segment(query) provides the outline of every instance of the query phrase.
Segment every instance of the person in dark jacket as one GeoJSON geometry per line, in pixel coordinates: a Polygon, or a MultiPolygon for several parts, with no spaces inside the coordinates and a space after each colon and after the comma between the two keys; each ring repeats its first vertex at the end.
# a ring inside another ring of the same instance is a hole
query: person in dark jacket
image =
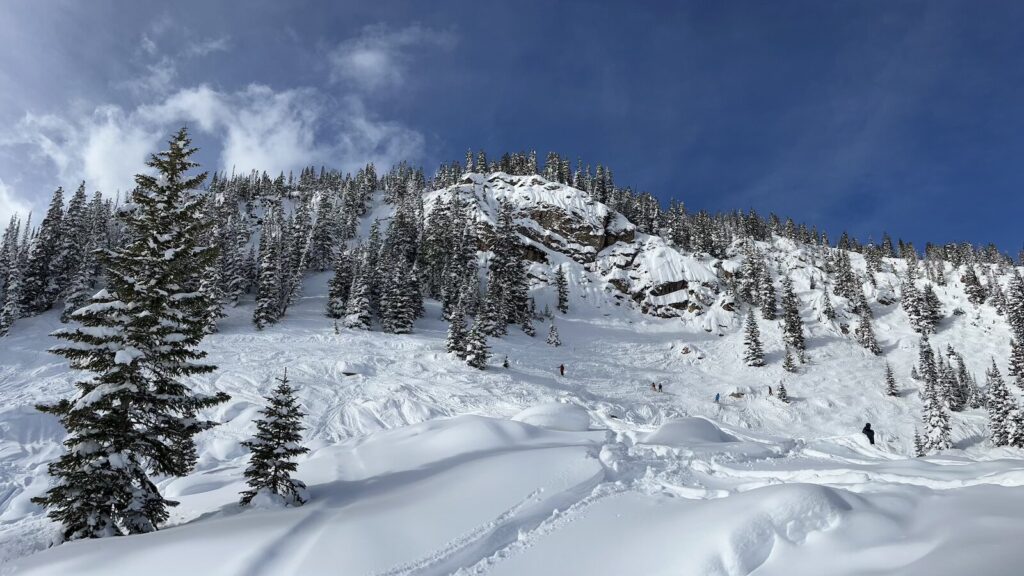
{"type": "Polygon", "coordinates": [[[559,369],[561,377],[562,376],[564,376],[565,372],[565,368],[564,364],[560,364],[559,369]]]}
{"type": "Polygon", "coordinates": [[[874,445],[875,443],[874,437],[875,435],[874,431],[871,427],[871,423],[866,423],[862,431],[866,436],[871,444],[874,445]]]}
{"type": "Polygon", "coordinates": [[[658,383],[657,387],[658,391],[659,392],[663,392],[663,385],[662,383],[658,383]]]}

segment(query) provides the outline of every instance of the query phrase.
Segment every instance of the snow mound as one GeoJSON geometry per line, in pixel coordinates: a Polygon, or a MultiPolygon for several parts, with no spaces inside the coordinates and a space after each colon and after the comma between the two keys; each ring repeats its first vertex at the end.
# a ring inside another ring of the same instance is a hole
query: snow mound
{"type": "Polygon", "coordinates": [[[543,404],[526,409],[511,418],[512,420],[544,428],[565,431],[587,431],[590,427],[590,414],[583,408],[573,404],[559,403],[555,402],[543,404]]]}
{"type": "Polygon", "coordinates": [[[725,432],[714,423],[703,418],[692,417],[672,420],[665,423],[654,432],[643,439],[643,443],[680,447],[694,444],[739,442],[737,438],[725,432]]]}

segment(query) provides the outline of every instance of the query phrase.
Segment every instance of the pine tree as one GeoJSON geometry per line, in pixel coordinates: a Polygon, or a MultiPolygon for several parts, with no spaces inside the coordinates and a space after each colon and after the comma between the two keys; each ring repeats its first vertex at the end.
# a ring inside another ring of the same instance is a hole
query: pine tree
{"type": "Polygon", "coordinates": [[[346,304],[344,323],[346,327],[365,330],[369,328],[372,320],[370,296],[371,292],[370,283],[370,261],[365,255],[355,275],[349,291],[349,297],[346,304]]]}
{"type": "Polygon", "coordinates": [[[836,317],[836,313],[833,306],[827,287],[825,287],[823,291],[823,300],[824,300],[822,313],[825,318],[829,320],[834,320],[836,317]]]}
{"type": "Polygon", "coordinates": [[[806,350],[806,345],[803,333],[803,326],[799,311],[797,298],[794,291],[792,282],[788,275],[783,277],[782,285],[783,289],[782,301],[784,330],[783,337],[787,345],[790,346],[799,353],[806,350]]]}
{"type": "Polygon", "coordinates": [[[922,440],[925,453],[931,453],[947,449],[952,446],[950,435],[951,430],[948,409],[939,383],[929,383],[925,389],[924,418],[925,435],[922,440]]]}
{"type": "Polygon", "coordinates": [[[523,332],[528,336],[533,337],[537,334],[533,324],[533,318],[532,305],[531,308],[527,313],[522,315],[520,326],[523,332]]]}
{"type": "Polygon", "coordinates": [[[207,270],[200,283],[199,290],[203,300],[203,323],[205,333],[210,334],[217,332],[220,320],[226,316],[223,310],[224,294],[222,288],[222,282],[221,267],[217,264],[212,264],[207,270]]]}
{"type": "Polygon", "coordinates": [[[465,312],[460,302],[454,309],[449,322],[449,326],[446,341],[446,348],[449,353],[454,353],[459,357],[465,359],[467,334],[465,323],[465,312]]]}
{"type": "Polygon", "coordinates": [[[1024,380],[1024,347],[1019,340],[1011,337],[1010,344],[1010,351],[1008,363],[1008,375],[1015,377],[1019,387],[1024,380]]]}
{"type": "Polygon", "coordinates": [[[63,213],[63,190],[59,187],[53,194],[49,207],[36,235],[29,246],[21,281],[21,307],[23,312],[30,315],[38,314],[50,309],[61,289],[57,284],[59,278],[55,277],[54,265],[58,254],[61,240],[60,235],[63,213]]]}
{"type": "Polygon", "coordinates": [[[986,291],[980,282],[973,265],[967,263],[965,273],[961,279],[969,302],[977,305],[983,303],[987,296],[986,291]]]}
{"type": "Polygon", "coordinates": [[[51,350],[68,359],[72,368],[92,373],[77,383],[79,398],[37,408],[57,416],[70,434],[64,444],[69,450],[48,467],[56,482],[45,495],[32,500],[48,508],[48,516],[62,524],[64,539],[91,538],[153,531],[168,518],[167,508],[178,504],[163,497],[149,475],[182,476],[192,471],[197,458],[194,435],[215,425],[197,417],[200,411],[229,400],[223,393],[211,397],[195,394],[184,383],[188,378],[213,371],[215,367],[201,362],[206,354],[197,348],[205,334],[202,315],[203,297],[196,291],[202,272],[215,256],[214,250],[199,244],[210,224],[201,215],[202,198],[197,190],[206,174],[188,177],[185,172],[196,165],[189,159],[195,151],[183,129],[169,141],[169,150],[152,156],[148,163],[160,176],[138,175],[130,200],[130,208],[119,213],[125,224],[127,243],[105,255],[108,286],[93,297],[90,304],[72,315],[81,326],[56,331],[55,336],[69,342],[51,350]]]}
{"type": "Polygon", "coordinates": [[[916,457],[922,457],[926,455],[926,453],[923,440],[917,428],[915,426],[913,437],[914,448],[916,457]]]}
{"type": "Polygon", "coordinates": [[[278,384],[266,399],[268,405],[258,412],[262,416],[256,420],[257,431],[254,438],[241,443],[253,453],[250,462],[244,473],[249,489],[241,493],[240,505],[248,505],[259,494],[264,493],[282,500],[285,504],[296,506],[305,503],[304,494],[306,487],[304,483],[291,477],[298,466],[294,459],[309,452],[308,448],[301,446],[304,414],[295,396],[295,390],[289,383],[286,369],[281,378],[276,379],[278,384]]]}
{"type": "Polygon", "coordinates": [[[279,305],[282,288],[281,266],[279,244],[274,224],[275,218],[270,213],[264,218],[259,245],[259,256],[256,301],[253,320],[257,329],[261,330],[266,326],[276,323],[279,317],[279,305]]]}
{"type": "Polygon", "coordinates": [[[749,310],[746,318],[744,343],[746,352],[745,351],[744,360],[747,366],[756,367],[765,366],[763,349],[760,340],[760,334],[757,322],[755,318],[752,310],[749,310]]]}
{"type": "Polygon", "coordinates": [[[778,400],[784,403],[789,404],[790,400],[788,396],[788,392],[785,386],[784,382],[780,382],[778,387],[777,396],[778,400]]]}
{"type": "Polygon", "coordinates": [[[784,360],[782,365],[783,369],[788,372],[795,373],[797,372],[797,365],[793,357],[791,349],[787,345],[785,352],[784,360]]]}
{"type": "Polygon", "coordinates": [[[353,280],[353,266],[352,259],[347,251],[343,249],[339,249],[334,259],[334,273],[328,284],[327,316],[335,319],[344,317],[346,306],[353,280]]]}
{"type": "Polygon", "coordinates": [[[934,385],[938,383],[938,374],[935,362],[934,352],[930,345],[927,333],[923,333],[919,345],[919,374],[927,386],[934,385]]]}
{"type": "Polygon", "coordinates": [[[892,397],[898,397],[899,395],[893,371],[888,361],[885,366],[885,372],[886,394],[892,397]]]}
{"type": "Polygon", "coordinates": [[[563,268],[561,265],[556,268],[555,282],[557,293],[557,310],[563,314],[567,313],[569,308],[568,297],[568,285],[566,276],[563,268]]]}
{"type": "Polygon", "coordinates": [[[1004,446],[1009,445],[1011,420],[1016,409],[1016,403],[1013,398],[999,371],[993,357],[991,367],[986,371],[987,383],[987,408],[990,422],[991,438],[995,446],[1004,446]]]}
{"type": "Polygon", "coordinates": [[[552,321],[547,339],[547,344],[556,347],[562,346],[557,328],[554,322],[552,321]]]}
{"type": "Polygon", "coordinates": [[[758,299],[761,309],[762,317],[766,320],[773,320],[777,317],[776,294],[772,279],[771,274],[766,265],[762,264],[760,268],[760,277],[758,285],[758,299]]]}
{"type": "Polygon", "coordinates": [[[882,351],[876,340],[872,326],[872,322],[869,308],[863,307],[860,312],[859,325],[855,330],[855,334],[859,343],[870,352],[875,355],[880,355],[882,351]]]}
{"type": "Polygon", "coordinates": [[[465,360],[469,366],[482,370],[486,369],[489,352],[486,334],[474,324],[466,336],[464,356],[465,360]]]}

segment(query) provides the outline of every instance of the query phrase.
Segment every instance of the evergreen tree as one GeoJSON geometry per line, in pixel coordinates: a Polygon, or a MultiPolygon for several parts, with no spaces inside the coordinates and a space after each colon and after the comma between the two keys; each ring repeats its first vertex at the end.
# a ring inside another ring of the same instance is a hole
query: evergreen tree
{"type": "Polygon", "coordinates": [[[892,397],[898,397],[899,395],[893,371],[889,363],[887,361],[885,368],[885,372],[886,394],[892,397]]]}
{"type": "Polygon", "coordinates": [[[939,383],[928,383],[925,388],[924,421],[925,432],[922,442],[925,453],[931,453],[947,449],[952,446],[950,435],[951,430],[948,409],[939,383]]]}
{"type": "Polygon", "coordinates": [[[990,423],[991,438],[995,446],[1005,446],[1009,444],[1013,415],[1017,408],[1016,404],[993,359],[990,368],[986,371],[987,383],[987,407],[990,423]]]}
{"type": "Polygon", "coordinates": [[[59,187],[52,196],[50,205],[35,237],[31,241],[22,275],[21,294],[21,306],[23,313],[31,315],[42,313],[51,308],[60,290],[54,268],[61,241],[60,235],[63,215],[63,190],[59,187]]]}
{"type": "Polygon", "coordinates": [[[790,400],[788,396],[788,392],[785,386],[784,382],[780,382],[778,387],[777,396],[778,400],[784,403],[789,404],[790,400]]]}
{"type": "Polygon", "coordinates": [[[761,309],[762,317],[766,320],[774,320],[777,314],[776,295],[772,279],[771,274],[766,265],[760,266],[760,278],[758,284],[758,298],[761,309]]]}
{"type": "Polygon", "coordinates": [[[365,330],[369,328],[372,320],[370,296],[371,294],[369,269],[371,261],[364,252],[362,261],[357,272],[354,276],[349,292],[349,297],[346,304],[344,323],[346,327],[365,330]]]}
{"type": "Polygon", "coordinates": [[[965,273],[961,279],[964,285],[964,289],[970,302],[977,305],[983,303],[987,296],[986,291],[980,282],[973,265],[967,263],[965,273]]]}
{"type": "Polygon", "coordinates": [[[397,257],[394,262],[386,285],[382,290],[380,305],[380,311],[381,327],[384,332],[402,334],[411,332],[417,313],[414,300],[414,291],[410,289],[410,284],[416,281],[415,275],[410,273],[407,262],[403,257],[397,257]]]}
{"type": "Polygon", "coordinates": [[[353,280],[353,265],[352,258],[346,250],[339,248],[334,259],[334,273],[328,284],[327,316],[335,319],[344,317],[349,294],[353,280]]]}
{"type": "Polygon", "coordinates": [[[836,313],[833,306],[827,287],[823,291],[823,299],[824,301],[823,306],[822,313],[825,318],[829,320],[834,320],[836,317],[836,313]]]}
{"type": "Polygon", "coordinates": [[[279,317],[279,305],[282,288],[280,248],[274,225],[274,218],[269,214],[264,218],[259,246],[259,257],[256,300],[253,320],[257,329],[261,330],[266,326],[276,323],[279,317]]]}
{"type": "Polygon", "coordinates": [[[482,370],[486,369],[488,359],[490,354],[486,335],[474,324],[466,336],[464,358],[469,366],[482,370]]]}
{"type": "Polygon", "coordinates": [[[927,333],[923,333],[919,345],[919,368],[918,373],[924,381],[927,387],[938,383],[938,374],[933,350],[928,339],[927,333]]]}
{"type": "Polygon", "coordinates": [[[196,164],[189,159],[194,152],[184,128],[169,141],[169,150],[152,156],[148,163],[160,176],[138,175],[128,209],[121,212],[129,242],[105,255],[108,287],[93,297],[90,304],[72,315],[81,326],[57,331],[54,336],[69,342],[52,350],[68,359],[72,368],[92,373],[77,383],[79,398],[37,408],[57,416],[70,435],[65,442],[68,451],[48,467],[56,482],[45,495],[32,500],[48,508],[50,517],[62,524],[65,539],[89,538],[154,531],[168,516],[167,508],[177,504],[163,497],[149,475],[182,476],[192,471],[197,458],[194,435],[215,425],[197,417],[199,412],[229,399],[224,393],[209,397],[195,394],[184,383],[188,378],[213,371],[216,367],[201,362],[206,353],[196,349],[204,336],[203,298],[196,290],[203,270],[216,254],[200,243],[209,224],[201,215],[202,198],[197,191],[206,174],[189,177],[185,173],[196,164]]]}
{"type": "Polygon", "coordinates": [[[865,306],[861,308],[859,321],[859,325],[855,330],[855,334],[859,343],[870,352],[875,355],[880,355],[882,351],[876,340],[872,325],[870,309],[865,306]]]}
{"type": "Polygon", "coordinates": [[[567,313],[569,308],[568,297],[568,288],[567,279],[563,268],[561,265],[556,267],[555,282],[557,293],[557,310],[563,314],[567,313]]]}
{"type": "Polygon", "coordinates": [[[449,353],[454,353],[459,357],[465,359],[466,354],[467,332],[465,325],[465,313],[463,307],[460,302],[454,309],[449,322],[449,326],[446,341],[446,348],[449,353]]]}
{"type": "Polygon", "coordinates": [[[794,291],[792,282],[788,275],[783,277],[782,285],[783,289],[782,301],[784,330],[783,337],[787,345],[791,347],[799,353],[806,350],[806,345],[803,333],[802,321],[799,311],[797,298],[794,291]]]}
{"type": "Polygon", "coordinates": [[[547,339],[547,344],[556,347],[561,346],[561,343],[558,331],[554,321],[552,321],[547,339]]]}
{"type": "Polygon", "coordinates": [[[297,506],[305,503],[304,493],[306,488],[304,483],[291,477],[298,466],[294,459],[309,452],[308,448],[301,446],[304,414],[295,396],[295,390],[289,383],[286,369],[282,377],[277,379],[278,384],[267,398],[267,405],[258,413],[262,416],[256,420],[257,431],[254,438],[241,443],[253,453],[250,462],[244,473],[249,489],[241,493],[240,505],[247,505],[261,492],[283,500],[286,504],[297,506]]]}
{"type": "Polygon", "coordinates": [[[782,368],[788,372],[795,373],[797,372],[797,365],[793,357],[791,349],[787,345],[785,352],[785,354],[782,368]]]}
{"type": "Polygon", "coordinates": [[[926,453],[923,440],[917,428],[915,426],[913,437],[914,448],[916,457],[922,457],[926,455],[926,453]]]}
{"type": "Polygon", "coordinates": [[[747,366],[756,367],[765,366],[763,349],[760,340],[760,334],[758,326],[752,310],[749,310],[746,318],[744,343],[746,352],[745,351],[744,360],[747,366]]]}

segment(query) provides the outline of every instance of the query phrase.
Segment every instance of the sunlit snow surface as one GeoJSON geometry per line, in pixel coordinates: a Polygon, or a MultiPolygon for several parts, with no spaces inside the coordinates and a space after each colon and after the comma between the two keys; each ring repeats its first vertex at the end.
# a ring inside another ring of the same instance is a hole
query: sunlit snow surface
{"type": "MultiPolygon", "coordinates": [[[[159,482],[165,494],[181,501],[168,526],[155,534],[66,544],[46,550],[55,528],[28,499],[46,489],[45,464],[59,453],[63,431],[54,419],[31,410],[34,403],[71,395],[73,378],[60,358],[46,353],[57,314],[22,320],[0,350],[0,574],[319,574],[360,575],[467,574],[553,575],[918,574],[1018,575],[1024,562],[1024,463],[1021,452],[987,445],[985,417],[980,409],[953,415],[955,450],[925,459],[907,459],[920,410],[917,384],[907,378],[918,342],[896,306],[876,309],[878,337],[899,378],[900,398],[885,397],[881,360],[815,322],[803,289],[811,364],[798,376],[780,369],[780,335],[774,323],[761,324],[770,367],[742,367],[742,334],[734,328],[709,333],[697,322],[657,319],[575,297],[571,314],[557,319],[563,347],[545,346],[543,325],[532,339],[513,329],[509,337],[493,341],[492,365],[481,373],[444,353],[445,325],[432,301],[412,336],[336,330],[323,314],[326,274],[308,278],[305,295],[280,325],[256,333],[250,325],[251,304],[230,310],[221,332],[203,343],[219,371],[195,382],[204,391],[226,390],[233,398],[210,415],[225,424],[198,437],[201,459],[193,475],[159,482]],[[303,508],[237,508],[247,454],[238,444],[250,434],[262,397],[285,366],[308,412],[306,437],[312,449],[297,473],[310,487],[311,501],[303,508]],[[765,394],[784,377],[793,402],[786,406],[765,394]],[[879,432],[879,445],[871,447],[858,431],[869,420],[879,432]],[[664,393],[650,392],[651,382],[664,383],[664,393]]],[[[932,339],[940,347],[952,341],[981,376],[996,325],[987,318],[952,318],[958,324],[932,339]]],[[[546,287],[535,292],[542,307],[552,296],[546,287]]]]}

